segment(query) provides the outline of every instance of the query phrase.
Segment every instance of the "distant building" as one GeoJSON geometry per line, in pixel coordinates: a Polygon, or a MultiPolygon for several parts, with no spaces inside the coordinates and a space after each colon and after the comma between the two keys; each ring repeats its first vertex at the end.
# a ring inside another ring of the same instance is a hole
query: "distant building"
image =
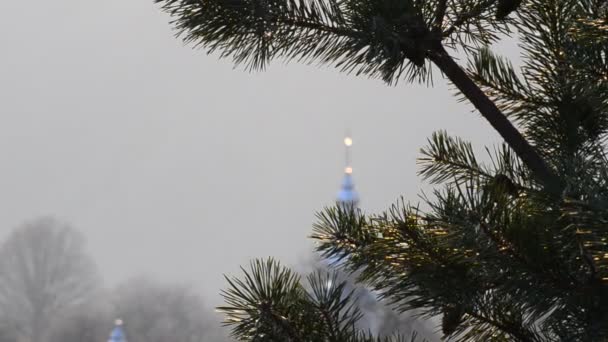
{"type": "Polygon", "coordinates": [[[126,336],[122,327],[123,323],[123,321],[119,319],[120,320],[116,320],[115,325],[110,335],[108,342],[127,342],[126,336]]]}
{"type": "Polygon", "coordinates": [[[340,190],[337,196],[337,202],[341,207],[346,208],[354,208],[358,207],[359,201],[359,196],[355,188],[353,177],[353,169],[351,163],[351,150],[353,143],[352,138],[347,136],[344,140],[345,148],[345,165],[344,174],[340,190]]]}

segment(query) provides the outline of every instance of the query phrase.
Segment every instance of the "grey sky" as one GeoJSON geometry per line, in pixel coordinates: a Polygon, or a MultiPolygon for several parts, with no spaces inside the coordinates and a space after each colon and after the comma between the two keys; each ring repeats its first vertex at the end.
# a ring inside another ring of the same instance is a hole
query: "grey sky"
{"type": "Polygon", "coordinates": [[[275,63],[264,74],[234,70],[231,62],[190,49],[174,38],[166,16],[149,0],[31,0],[0,2],[0,232],[2,236],[22,221],[41,215],[56,215],[83,231],[108,285],[142,273],[165,279],[194,282],[215,302],[224,272],[234,273],[252,257],[275,256],[290,264],[306,256],[312,244],[307,239],[315,211],[332,202],[340,182],[343,165],[342,135],[349,126],[354,136],[354,174],[364,209],[374,212],[387,207],[401,195],[416,200],[422,182],[416,175],[415,158],[431,132],[442,128],[480,144],[497,140],[487,123],[465,105],[459,104],[437,73],[435,89],[403,84],[391,88],[379,81],[341,74],[331,68],[275,63]]]}

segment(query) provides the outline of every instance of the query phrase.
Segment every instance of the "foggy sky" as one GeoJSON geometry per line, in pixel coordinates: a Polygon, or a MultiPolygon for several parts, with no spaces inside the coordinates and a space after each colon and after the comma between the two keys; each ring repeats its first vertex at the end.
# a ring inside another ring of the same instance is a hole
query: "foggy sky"
{"type": "Polygon", "coordinates": [[[90,250],[109,286],[140,273],[170,280],[196,283],[214,304],[219,300],[218,291],[224,284],[221,273],[237,274],[238,266],[255,257],[274,256],[289,264],[305,258],[312,247],[308,236],[315,211],[333,202],[343,171],[343,133],[350,128],[354,137],[354,177],[365,210],[373,213],[386,208],[401,195],[416,202],[423,183],[416,173],[415,159],[430,133],[442,128],[480,144],[498,141],[488,124],[468,106],[457,102],[443,79],[435,72],[435,89],[402,83],[393,88],[374,80],[341,74],[332,68],[273,62],[266,72],[248,73],[230,62],[190,48],[175,38],[167,17],[149,0],[33,0],[0,2],[0,238],[23,221],[42,215],[53,215],[68,221],[86,234],[90,250]]]}

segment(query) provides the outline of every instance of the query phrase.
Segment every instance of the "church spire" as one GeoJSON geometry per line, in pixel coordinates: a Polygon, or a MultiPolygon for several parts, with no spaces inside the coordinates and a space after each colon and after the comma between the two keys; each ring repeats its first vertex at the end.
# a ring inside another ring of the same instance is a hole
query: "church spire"
{"type": "Polygon", "coordinates": [[[359,201],[359,197],[354,187],[354,183],[352,175],[353,171],[351,160],[351,151],[353,143],[353,139],[348,135],[344,138],[345,152],[345,164],[344,174],[341,187],[337,197],[337,201],[340,206],[347,207],[357,207],[359,201]]]}

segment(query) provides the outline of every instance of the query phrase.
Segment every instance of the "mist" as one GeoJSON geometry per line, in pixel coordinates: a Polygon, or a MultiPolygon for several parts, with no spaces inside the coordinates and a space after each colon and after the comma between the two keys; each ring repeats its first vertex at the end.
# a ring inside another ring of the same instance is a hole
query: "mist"
{"type": "Polygon", "coordinates": [[[400,197],[418,203],[421,191],[431,189],[415,174],[418,152],[432,132],[441,128],[455,135],[465,136],[478,146],[495,144],[499,139],[468,105],[459,102],[437,72],[434,86],[400,84],[390,87],[380,81],[342,74],[334,69],[292,64],[272,63],[265,72],[251,73],[215,56],[183,45],[171,29],[168,18],[150,0],[52,1],[33,0],[0,2],[0,183],[0,238],[6,239],[16,227],[44,215],[68,223],[86,239],[87,252],[97,267],[99,288],[109,291],[137,277],[147,277],[162,284],[187,284],[211,312],[217,330],[220,318],[211,309],[221,303],[220,290],[226,286],[222,274],[236,274],[251,258],[272,256],[296,268],[310,260],[314,248],[308,237],[317,210],[333,203],[343,170],[343,134],[352,131],[354,177],[364,211],[371,213],[385,209],[400,197]]]}

